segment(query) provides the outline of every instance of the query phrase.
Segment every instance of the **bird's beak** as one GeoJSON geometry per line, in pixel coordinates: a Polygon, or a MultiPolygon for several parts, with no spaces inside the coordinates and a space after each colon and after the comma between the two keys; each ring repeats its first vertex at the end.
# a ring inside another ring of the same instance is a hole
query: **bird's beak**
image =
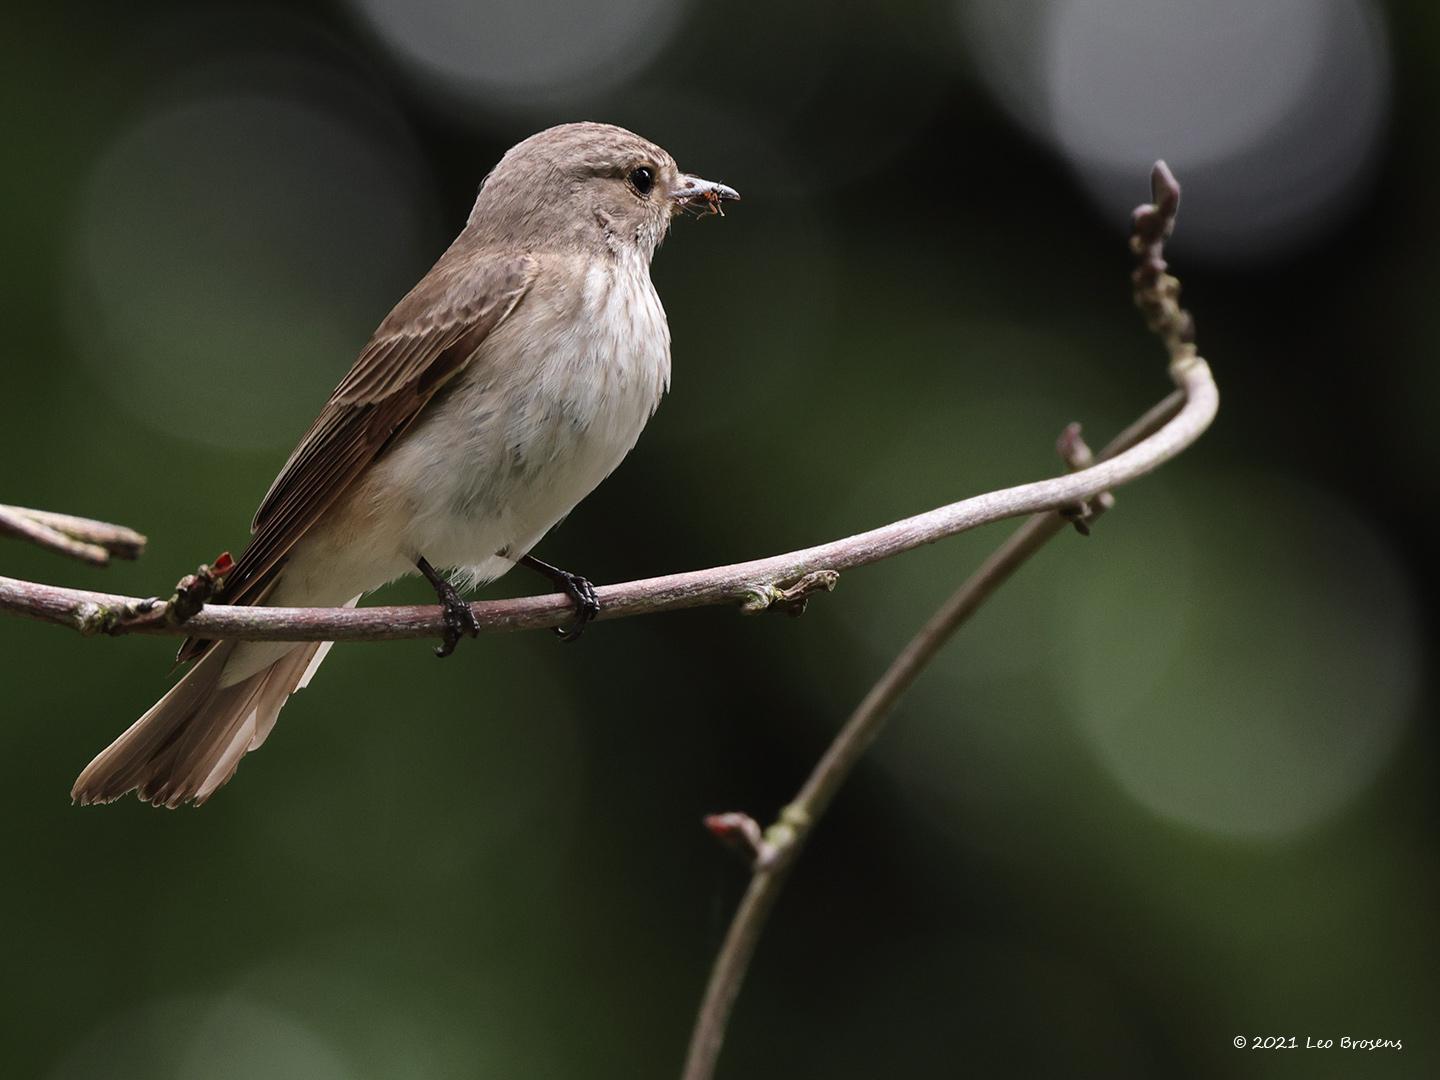
{"type": "Polygon", "coordinates": [[[722,184],[689,175],[681,175],[672,194],[676,211],[694,210],[698,213],[723,214],[720,203],[724,201],[740,201],[740,195],[734,189],[722,184]]]}

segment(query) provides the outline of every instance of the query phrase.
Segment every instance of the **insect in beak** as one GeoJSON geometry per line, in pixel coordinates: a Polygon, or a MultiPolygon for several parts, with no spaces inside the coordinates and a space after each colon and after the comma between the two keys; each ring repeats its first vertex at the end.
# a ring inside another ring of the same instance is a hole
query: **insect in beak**
{"type": "Polygon", "coordinates": [[[740,195],[733,189],[723,184],[688,175],[681,175],[672,196],[677,211],[693,211],[697,217],[712,214],[723,216],[722,201],[740,201],[740,195]]]}

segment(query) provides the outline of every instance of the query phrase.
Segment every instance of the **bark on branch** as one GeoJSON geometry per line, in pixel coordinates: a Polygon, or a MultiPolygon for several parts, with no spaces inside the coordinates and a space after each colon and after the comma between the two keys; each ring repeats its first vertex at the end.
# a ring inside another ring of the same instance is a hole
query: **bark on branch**
{"type": "Polygon", "coordinates": [[[143,551],[147,537],[127,527],[70,515],[0,504],[0,534],[16,537],[53,551],[96,565],[106,565],[112,556],[127,559],[136,559],[143,551]]]}
{"type": "MultiPolygon", "coordinates": [[[[1206,363],[1196,357],[1171,366],[1184,403],[1168,423],[1133,447],[1114,458],[1067,475],[982,494],[843,539],[758,560],[599,587],[602,620],[711,605],[738,605],[748,612],[798,602],[807,590],[833,587],[836,575],[999,520],[1081,505],[1160,466],[1195,440],[1208,426],[1219,404],[1216,388],[1206,363]]],[[[296,641],[356,641],[438,637],[443,629],[442,611],[436,606],[373,607],[349,609],[278,608],[207,605],[186,620],[164,618],[169,602],[66,588],[0,577],[0,611],[58,624],[84,633],[193,635],[209,639],[296,641]]],[[[562,625],[571,615],[572,603],[560,593],[540,596],[471,604],[481,630],[497,633],[562,625]]]]}

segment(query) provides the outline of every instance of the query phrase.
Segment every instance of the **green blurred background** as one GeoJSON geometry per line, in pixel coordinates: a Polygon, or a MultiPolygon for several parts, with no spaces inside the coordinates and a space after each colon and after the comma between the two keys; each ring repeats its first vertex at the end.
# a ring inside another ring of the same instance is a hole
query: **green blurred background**
{"type": "MultiPolygon", "coordinates": [[[[478,182],[508,145],[550,123],[587,117],[629,125],[746,197],[725,220],[679,221],[654,270],[674,330],[675,388],[629,461],[537,551],[602,583],[775,553],[1054,471],[1053,436],[1077,418],[1097,445],[1167,390],[1163,358],[1129,305],[1124,228],[1153,158],[1167,157],[1187,189],[1173,256],[1223,392],[1218,426],[1186,458],[1130,489],[1089,540],[1063,536],[999,595],[925,675],[807,850],[761,948],[721,1065],[725,1077],[1437,1075],[1440,1002],[1433,659],[1436,263],[1440,22],[1432,5],[1300,0],[720,4],[356,0],[290,5],[11,3],[0,45],[6,344],[0,500],[127,522],[152,538],[144,560],[97,572],[11,541],[0,547],[5,575],[147,595],[244,537],[249,515],[293,443],[373,327],[462,224],[478,182]],[[1337,1039],[1330,1051],[1236,1051],[1235,1035],[1337,1039]],[[1404,1051],[1342,1052],[1340,1037],[1403,1039],[1404,1051]]],[[[703,813],[741,808],[767,819],[793,792],[839,722],[930,608],[1004,535],[1004,525],[850,574],[800,621],[707,611],[603,624],[572,648],[537,633],[468,641],[443,665],[422,642],[342,646],[229,788],[201,811],[68,805],[77,770],[166,688],[171,640],[97,640],[3,619],[1,1049],[6,1076],[48,1078],[652,1077],[676,1072],[706,971],[744,879],[699,827],[703,813]]],[[[409,582],[382,599],[423,603],[428,590],[409,582]]]]}

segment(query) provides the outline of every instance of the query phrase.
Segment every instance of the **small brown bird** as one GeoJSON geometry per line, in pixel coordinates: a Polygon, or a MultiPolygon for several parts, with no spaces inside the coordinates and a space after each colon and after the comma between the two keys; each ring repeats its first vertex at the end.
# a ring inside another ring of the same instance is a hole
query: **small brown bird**
{"type": "MultiPolygon", "coordinates": [[[[634,445],[670,381],[670,339],[666,316],[650,278],[650,260],[677,212],[714,210],[739,194],[726,186],[681,173],[667,151],[621,127],[578,122],[544,130],[513,147],[485,180],[465,228],[429,272],[384,320],[284,466],[255,514],[252,539],[225,580],[218,603],[287,606],[353,605],[367,592],[418,569],[433,585],[447,616],[443,656],[476,627],[454,584],[434,567],[449,568],[462,586],[494,580],[519,562],[545,573],[578,607],[573,637],[599,609],[589,581],[530,557],[531,547],[614,469],[634,445]]],[[[168,693],[86,767],[71,790],[78,803],[109,802],[135,789],[142,800],[171,807],[203,803],[234,774],[243,755],[264,743],[289,695],[307,685],[331,645],[189,640],[178,659],[197,662],[168,693]]]]}

